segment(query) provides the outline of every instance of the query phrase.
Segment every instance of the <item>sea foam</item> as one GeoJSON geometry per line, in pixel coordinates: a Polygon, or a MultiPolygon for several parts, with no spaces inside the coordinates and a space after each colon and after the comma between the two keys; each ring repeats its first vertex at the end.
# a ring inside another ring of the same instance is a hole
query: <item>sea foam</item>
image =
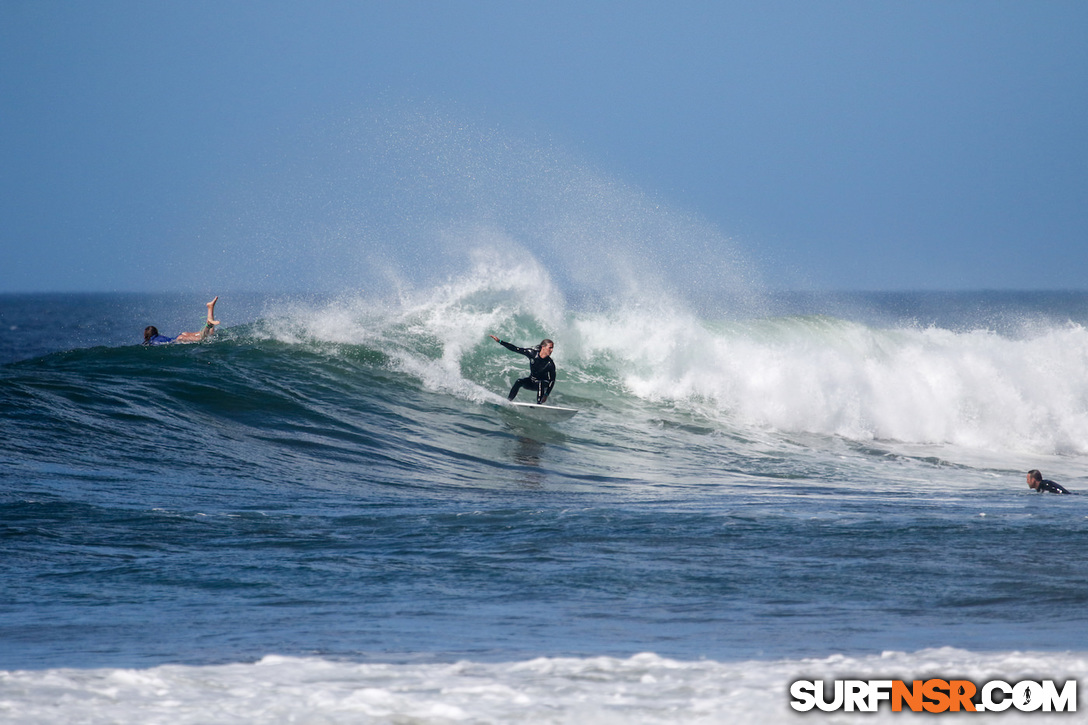
{"type": "MultiPolygon", "coordinates": [[[[992,680],[1052,679],[1063,682],[1088,672],[1088,653],[978,653],[942,647],[913,653],[892,652],[866,657],[834,656],[818,659],[727,662],[671,660],[647,653],[630,657],[542,658],[506,663],[379,664],[268,656],[255,663],[195,667],[170,665],[146,669],[65,669],[0,672],[0,718],[29,725],[61,722],[166,724],[288,722],[323,723],[616,723],[756,723],[803,722],[812,718],[789,708],[789,684],[798,679],[967,679],[979,684],[992,680]]],[[[1037,722],[1041,714],[1012,712],[973,715],[972,722],[1037,722]]],[[[869,722],[913,721],[912,713],[892,713],[886,702],[879,712],[862,716],[869,722]]],[[[824,714],[820,722],[854,722],[859,713],[824,714]]]]}

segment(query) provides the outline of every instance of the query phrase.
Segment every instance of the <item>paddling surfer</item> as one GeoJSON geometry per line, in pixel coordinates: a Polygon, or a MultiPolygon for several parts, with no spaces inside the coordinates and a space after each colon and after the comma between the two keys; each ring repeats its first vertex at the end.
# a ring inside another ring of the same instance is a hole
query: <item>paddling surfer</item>
{"type": "Polygon", "coordinates": [[[1051,480],[1043,479],[1041,471],[1034,469],[1027,473],[1027,483],[1030,488],[1040,493],[1049,492],[1059,494],[1070,494],[1070,492],[1062,486],[1051,480]]]}
{"type": "Polygon", "coordinates": [[[160,335],[156,326],[147,326],[144,331],[144,345],[161,345],[175,342],[182,343],[201,342],[214,333],[215,326],[221,323],[214,318],[214,310],[219,296],[216,296],[213,300],[207,303],[207,317],[204,327],[198,332],[183,332],[175,337],[160,335]]]}
{"type": "Polygon", "coordinates": [[[522,348],[501,340],[493,335],[489,335],[493,340],[510,350],[528,357],[530,362],[530,376],[516,380],[508,395],[508,400],[513,401],[523,386],[537,391],[537,403],[542,405],[546,401],[554,385],[556,376],[556,367],[551,354],[554,348],[554,342],[549,339],[544,339],[538,346],[530,348],[522,348]]]}

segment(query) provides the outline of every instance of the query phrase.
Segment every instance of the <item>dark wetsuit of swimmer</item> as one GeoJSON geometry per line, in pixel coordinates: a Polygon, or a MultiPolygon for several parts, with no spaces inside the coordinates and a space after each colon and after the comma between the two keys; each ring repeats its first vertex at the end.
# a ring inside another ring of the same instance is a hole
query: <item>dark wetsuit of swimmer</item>
{"type": "Polygon", "coordinates": [[[169,337],[157,334],[148,338],[143,344],[153,346],[167,344],[174,342],[177,337],[169,337]]]}
{"type": "Polygon", "coordinates": [[[1060,485],[1053,481],[1046,479],[1042,479],[1037,485],[1035,490],[1040,493],[1045,492],[1049,492],[1057,494],[1070,494],[1070,492],[1060,485]]]}
{"type": "Polygon", "coordinates": [[[500,344],[510,350],[526,356],[530,361],[530,376],[516,381],[510,391],[508,399],[513,401],[522,387],[533,389],[537,391],[537,403],[542,405],[550,393],[556,379],[556,367],[553,360],[550,356],[545,358],[540,357],[538,347],[530,348],[521,348],[500,340],[500,344]]]}

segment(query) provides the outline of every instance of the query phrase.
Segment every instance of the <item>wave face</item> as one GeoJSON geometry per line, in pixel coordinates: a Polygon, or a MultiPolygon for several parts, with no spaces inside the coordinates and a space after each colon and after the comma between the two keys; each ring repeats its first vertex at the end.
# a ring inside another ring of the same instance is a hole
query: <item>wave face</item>
{"type": "MultiPolygon", "coordinates": [[[[656,291],[573,310],[537,264],[501,267],[488,257],[472,273],[422,295],[380,300],[341,298],[263,304],[258,321],[230,329],[213,353],[236,356],[221,363],[226,380],[210,379],[203,383],[223,396],[269,396],[271,406],[281,403],[275,390],[253,388],[268,367],[294,358],[298,380],[283,379],[284,390],[312,385],[312,371],[350,388],[355,400],[375,394],[359,381],[377,374],[388,392],[427,390],[471,416],[481,405],[498,402],[513,378],[525,374],[525,360],[500,349],[486,337],[492,332],[526,346],[546,336],[556,338],[560,375],[555,400],[604,408],[597,413],[608,416],[614,404],[644,420],[678,414],[725,434],[785,436],[802,433],[849,440],[962,447],[1004,454],[1053,455],[1088,453],[1088,380],[1081,374],[1088,356],[1085,302],[1077,296],[1039,297],[1012,293],[1000,300],[980,327],[963,318],[939,323],[917,316],[940,301],[930,294],[891,303],[877,295],[833,302],[838,314],[808,312],[813,300],[778,303],[801,312],[708,320],[656,291]]],[[[93,366],[141,385],[148,356],[140,350],[76,350],[67,355],[23,362],[12,371],[93,366]]],[[[51,330],[29,341],[23,355],[94,339],[81,329],[79,335],[51,330]]],[[[329,402],[318,389],[304,399],[318,416],[329,402]]],[[[81,304],[78,297],[68,311],[97,306],[102,302],[81,304]]],[[[19,357],[14,341],[4,353],[11,361],[19,357]]],[[[121,301],[107,303],[111,318],[121,310],[121,301]]],[[[970,308],[972,297],[957,301],[970,308]]]]}
{"type": "MultiPolygon", "coordinates": [[[[975,652],[1073,652],[1050,661],[1067,665],[1088,650],[1088,563],[1075,553],[1088,546],[1084,496],[1036,495],[1025,488],[1024,471],[1034,467],[1076,491],[1088,471],[1087,296],[1030,294],[787,296],[758,299],[762,314],[705,314],[656,290],[572,303],[534,260],[481,254],[467,274],[401,296],[220,300],[224,329],[208,344],[145,348],[133,343],[149,321],[172,335],[185,328],[176,298],[148,296],[5,297],[0,369],[0,575],[6,583],[0,601],[0,702],[33,723],[58,685],[78,704],[117,686],[117,707],[143,713],[144,682],[178,693],[183,721],[214,721],[213,695],[224,681],[255,692],[271,670],[350,683],[348,695],[316,683],[312,695],[426,721],[471,714],[466,702],[398,696],[435,686],[514,692],[507,704],[479,705],[481,720],[535,720],[549,691],[573,723],[636,682],[646,687],[616,718],[657,723],[674,687],[706,689],[706,712],[757,710],[757,699],[708,685],[764,666],[763,692],[810,662],[841,653],[868,669],[882,650],[909,652],[897,677],[932,668],[928,648],[958,648],[949,668],[975,652]],[[489,333],[525,346],[552,337],[559,371],[553,402],[581,410],[571,421],[549,425],[520,416],[505,406],[505,392],[528,364],[490,340],[489,333]]],[[[1015,654],[982,657],[1001,670],[1015,654]]]]}

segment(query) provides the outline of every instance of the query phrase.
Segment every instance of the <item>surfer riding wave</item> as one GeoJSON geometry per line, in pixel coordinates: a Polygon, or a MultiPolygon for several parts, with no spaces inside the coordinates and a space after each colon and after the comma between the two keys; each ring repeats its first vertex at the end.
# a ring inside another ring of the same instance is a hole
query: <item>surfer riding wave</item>
{"type": "Polygon", "coordinates": [[[516,380],[508,395],[508,400],[513,401],[522,387],[533,389],[537,391],[537,403],[542,405],[546,401],[554,385],[556,376],[556,367],[554,361],[550,356],[555,344],[549,339],[544,339],[539,346],[528,348],[522,348],[501,340],[493,335],[488,335],[494,340],[508,349],[526,356],[530,362],[530,376],[516,380]]]}

